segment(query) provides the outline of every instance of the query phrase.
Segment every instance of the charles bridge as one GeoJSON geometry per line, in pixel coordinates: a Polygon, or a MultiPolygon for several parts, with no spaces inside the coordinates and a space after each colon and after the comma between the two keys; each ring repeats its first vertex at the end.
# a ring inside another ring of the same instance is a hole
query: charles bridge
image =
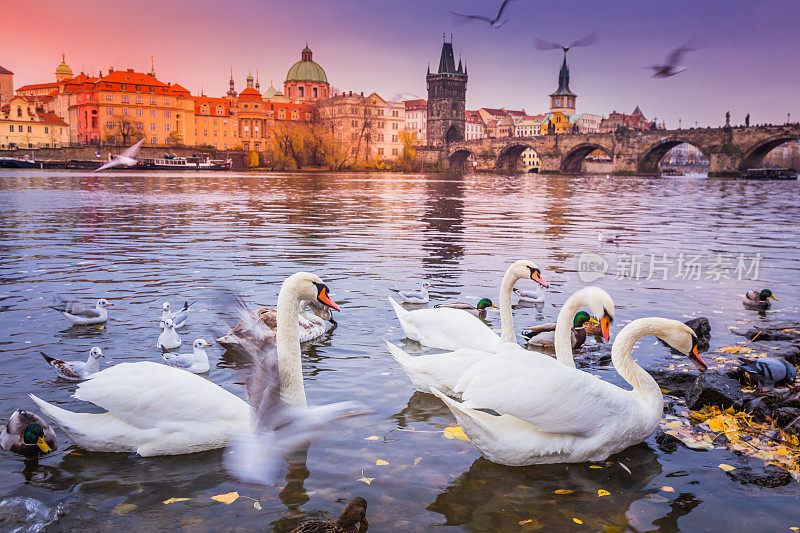
{"type": "Polygon", "coordinates": [[[800,123],[746,127],[701,128],[672,130],[632,131],[605,133],[547,135],[533,137],[510,137],[451,142],[443,146],[439,154],[441,162],[451,170],[464,170],[468,165],[483,171],[513,171],[517,169],[522,152],[531,147],[538,155],[542,172],[565,173],[581,173],[583,160],[596,149],[604,152],[612,161],[614,174],[658,175],[660,161],[669,150],[683,143],[688,143],[699,149],[709,160],[709,176],[741,175],[747,169],[759,167],[765,155],[773,149],[786,142],[800,139],[800,123]]]}

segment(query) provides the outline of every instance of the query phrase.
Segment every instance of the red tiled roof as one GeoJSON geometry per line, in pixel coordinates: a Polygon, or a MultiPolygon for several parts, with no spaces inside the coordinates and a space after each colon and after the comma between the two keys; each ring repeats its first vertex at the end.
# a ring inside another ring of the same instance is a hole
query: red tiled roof
{"type": "Polygon", "coordinates": [[[405,108],[406,110],[419,109],[427,106],[427,101],[423,99],[416,99],[404,101],[405,108]]]}
{"type": "Polygon", "coordinates": [[[256,97],[260,99],[261,98],[261,94],[257,90],[252,87],[248,87],[242,91],[239,95],[240,99],[242,97],[247,97],[244,99],[254,99],[251,97],[256,97]]]}
{"type": "Polygon", "coordinates": [[[0,74],[12,74],[14,73],[9,70],[4,68],[5,67],[0,66],[0,74]]]}
{"type": "Polygon", "coordinates": [[[48,82],[50,83],[31,84],[20,87],[16,90],[17,92],[21,91],[32,90],[45,89],[50,88],[54,89],[58,87],[62,82],[48,82]]]}
{"type": "Polygon", "coordinates": [[[190,93],[188,90],[177,83],[176,83],[169,86],[172,91],[177,94],[181,94],[190,95],[190,93]]]}
{"type": "Polygon", "coordinates": [[[51,112],[47,112],[42,115],[42,122],[46,123],[66,126],[68,124],[55,114],[51,112]]]}

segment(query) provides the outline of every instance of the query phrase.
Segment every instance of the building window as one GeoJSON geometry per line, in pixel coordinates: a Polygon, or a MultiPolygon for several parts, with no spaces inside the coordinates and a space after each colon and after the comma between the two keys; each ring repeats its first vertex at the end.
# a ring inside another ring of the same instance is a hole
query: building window
{"type": "Polygon", "coordinates": [[[27,133],[32,133],[32,128],[31,126],[27,126],[27,133]]]}
{"type": "MultiPolygon", "coordinates": [[[[150,100],[150,105],[157,105],[157,99],[153,97],[151,97],[150,100]]],[[[154,87],[151,87],[151,92],[153,88],[154,87]]]]}
{"type": "Polygon", "coordinates": [[[165,140],[165,144],[169,146],[170,145],[172,144],[172,139],[169,137],[168,136],[165,140]]]}
{"type": "Polygon", "coordinates": [[[395,123],[392,124],[392,129],[394,130],[398,130],[399,128],[399,124],[395,122],[395,123]]]}
{"type": "Polygon", "coordinates": [[[312,90],[313,92],[313,96],[315,99],[318,98],[318,90],[315,86],[312,90]]]}
{"type": "Polygon", "coordinates": [[[44,132],[45,134],[49,133],[49,128],[46,126],[45,125],[44,132]]]}
{"type": "Polygon", "coordinates": [[[158,143],[158,138],[156,137],[151,137],[151,144],[153,145],[157,145],[158,143]]]}
{"type": "Polygon", "coordinates": [[[136,108],[135,111],[136,116],[142,117],[143,115],[144,117],[143,109],[140,108],[136,108]]]}
{"type": "Polygon", "coordinates": [[[399,111],[395,110],[393,111],[392,112],[392,116],[395,117],[399,117],[399,111]]]}
{"type": "Polygon", "coordinates": [[[110,130],[114,129],[115,125],[116,124],[112,121],[107,121],[106,126],[106,128],[110,130]]]}
{"type": "Polygon", "coordinates": [[[171,124],[168,123],[164,125],[164,130],[167,131],[171,131],[171,124]]]}
{"type": "Polygon", "coordinates": [[[165,110],[164,113],[164,117],[167,118],[171,118],[171,111],[169,110],[165,110]]]}
{"type": "Polygon", "coordinates": [[[126,90],[126,86],[125,84],[121,84],[121,88],[122,90],[126,90]]]}
{"type": "Polygon", "coordinates": [[[143,97],[139,96],[137,96],[136,99],[136,104],[142,105],[143,103],[143,97]]]}
{"type": "Polygon", "coordinates": [[[112,143],[116,142],[115,141],[115,136],[111,135],[107,137],[107,140],[112,143]]]}
{"type": "MultiPolygon", "coordinates": [[[[141,86],[139,85],[135,85],[135,90],[137,91],[141,91],[141,86]]],[[[137,98],[138,100],[138,97],[137,98]]]]}
{"type": "Polygon", "coordinates": [[[113,102],[113,95],[111,94],[106,94],[105,96],[105,100],[108,102],[113,102]]]}
{"type": "Polygon", "coordinates": [[[398,140],[398,136],[396,135],[392,135],[392,142],[397,142],[398,140]]]}
{"type": "MultiPolygon", "coordinates": [[[[23,127],[24,126],[20,125],[18,127],[18,132],[23,132],[23,127]]],[[[13,129],[13,126],[12,127],[13,129]]]]}
{"type": "Polygon", "coordinates": [[[172,104],[171,99],[169,98],[165,98],[164,101],[164,105],[167,106],[171,106],[172,104]]]}
{"type": "Polygon", "coordinates": [[[114,108],[106,108],[106,113],[109,115],[114,115],[114,108]]]}
{"type": "MultiPolygon", "coordinates": [[[[124,103],[129,103],[129,99],[128,95],[122,95],[121,98],[121,102],[124,103]]],[[[124,85],[123,88],[124,90],[124,85]]]]}
{"type": "Polygon", "coordinates": [[[299,95],[300,98],[303,98],[304,96],[304,87],[300,86],[302,87],[298,87],[299,95]]]}
{"type": "Polygon", "coordinates": [[[383,147],[379,147],[377,150],[378,155],[384,155],[384,149],[383,147]]]}
{"type": "Polygon", "coordinates": [[[157,117],[157,110],[150,110],[150,116],[153,117],[157,117]]]}
{"type": "Polygon", "coordinates": [[[384,134],[378,134],[378,142],[384,142],[384,134]]]}
{"type": "Polygon", "coordinates": [[[10,125],[9,128],[10,128],[10,132],[12,132],[12,134],[14,130],[14,126],[12,125],[10,125]]]}
{"type": "Polygon", "coordinates": [[[392,155],[398,155],[398,149],[396,148],[392,148],[392,155]]]}
{"type": "Polygon", "coordinates": [[[127,108],[122,108],[121,113],[122,115],[127,116],[129,115],[129,109],[127,108]]]}
{"type": "Polygon", "coordinates": [[[157,131],[158,127],[157,123],[151,123],[150,126],[151,131],[157,131]]]}

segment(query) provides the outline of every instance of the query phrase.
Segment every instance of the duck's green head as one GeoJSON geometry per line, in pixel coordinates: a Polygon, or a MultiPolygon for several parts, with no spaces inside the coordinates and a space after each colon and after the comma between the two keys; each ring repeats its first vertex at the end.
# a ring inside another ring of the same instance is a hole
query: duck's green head
{"type": "Polygon", "coordinates": [[[49,453],[51,449],[44,439],[44,431],[42,426],[37,423],[27,424],[23,433],[23,442],[28,445],[36,445],[44,453],[49,453]]]}
{"type": "Polygon", "coordinates": [[[495,308],[499,307],[495,305],[491,300],[487,298],[483,298],[477,303],[476,307],[478,310],[482,310],[491,307],[495,308]]]}
{"type": "Polygon", "coordinates": [[[769,289],[763,289],[759,294],[759,300],[764,301],[768,299],[769,298],[778,301],[778,300],[769,289]]]}
{"type": "Polygon", "coordinates": [[[583,327],[584,324],[588,322],[593,323],[598,323],[597,319],[596,319],[584,311],[579,311],[575,316],[573,322],[573,327],[578,328],[583,327]]]}

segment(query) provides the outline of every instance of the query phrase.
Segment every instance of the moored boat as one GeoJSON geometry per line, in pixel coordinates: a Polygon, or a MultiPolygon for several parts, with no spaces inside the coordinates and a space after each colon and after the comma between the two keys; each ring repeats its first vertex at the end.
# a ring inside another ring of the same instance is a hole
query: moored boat
{"type": "Polygon", "coordinates": [[[797,179],[797,171],[787,168],[774,167],[776,168],[759,168],[747,169],[745,177],[755,179],[797,179]]]}
{"type": "Polygon", "coordinates": [[[207,154],[197,154],[189,157],[181,157],[173,155],[166,155],[161,158],[139,158],[137,165],[130,168],[136,170],[230,170],[232,166],[232,159],[220,160],[212,160],[207,154]]]}

